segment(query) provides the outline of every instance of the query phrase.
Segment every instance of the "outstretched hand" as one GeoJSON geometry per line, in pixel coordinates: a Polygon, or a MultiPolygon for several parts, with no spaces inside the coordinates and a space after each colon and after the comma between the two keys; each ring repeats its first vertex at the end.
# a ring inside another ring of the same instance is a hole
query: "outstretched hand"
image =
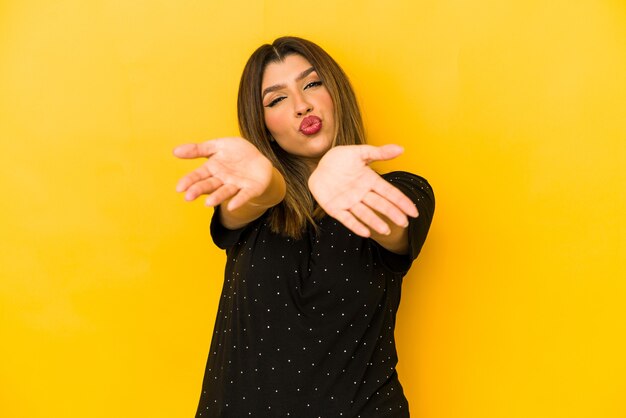
{"type": "Polygon", "coordinates": [[[390,227],[379,215],[383,215],[397,225],[405,228],[408,224],[407,216],[418,217],[417,210],[411,200],[371,169],[369,165],[372,161],[393,159],[402,153],[403,149],[395,144],[378,147],[367,145],[353,145],[351,146],[337,146],[328,151],[321,160],[309,179],[309,187],[314,197],[327,214],[335,218],[359,236],[369,237],[371,233],[370,229],[382,235],[388,235],[391,231],[390,227]]]}
{"type": "Polygon", "coordinates": [[[174,156],[185,159],[202,158],[208,158],[200,167],[183,177],[178,183],[176,188],[177,192],[185,192],[185,199],[191,201],[202,195],[208,195],[205,202],[209,206],[216,206],[230,199],[226,208],[231,211],[239,208],[256,197],[261,196],[268,187],[272,177],[272,164],[256,147],[243,138],[231,137],[226,137],[195,144],[185,144],[174,149],[174,156]]]}

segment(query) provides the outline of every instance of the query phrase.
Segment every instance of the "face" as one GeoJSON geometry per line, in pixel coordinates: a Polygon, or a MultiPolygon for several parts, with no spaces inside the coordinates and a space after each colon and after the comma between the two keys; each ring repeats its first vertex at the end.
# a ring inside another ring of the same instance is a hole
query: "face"
{"type": "Polygon", "coordinates": [[[262,82],[262,101],[264,109],[264,118],[266,126],[274,139],[282,149],[291,154],[302,158],[314,169],[321,157],[331,148],[334,138],[335,126],[333,110],[333,103],[329,93],[311,64],[306,59],[299,55],[288,55],[283,62],[270,63],[265,69],[262,82]]]}

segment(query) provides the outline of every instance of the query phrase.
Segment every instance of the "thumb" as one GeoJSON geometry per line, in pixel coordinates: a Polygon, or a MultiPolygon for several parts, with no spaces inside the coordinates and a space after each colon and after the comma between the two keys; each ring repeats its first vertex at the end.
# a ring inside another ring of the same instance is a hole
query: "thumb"
{"type": "Polygon", "coordinates": [[[216,145],[213,139],[202,143],[194,143],[181,145],[176,147],[173,151],[173,153],[176,157],[186,159],[190,159],[202,157],[208,157],[212,155],[216,152],[216,145]]]}
{"type": "Polygon", "coordinates": [[[392,144],[387,144],[379,147],[371,146],[364,147],[362,150],[362,157],[368,164],[375,161],[389,160],[397,157],[404,152],[404,148],[398,145],[392,144]]]}

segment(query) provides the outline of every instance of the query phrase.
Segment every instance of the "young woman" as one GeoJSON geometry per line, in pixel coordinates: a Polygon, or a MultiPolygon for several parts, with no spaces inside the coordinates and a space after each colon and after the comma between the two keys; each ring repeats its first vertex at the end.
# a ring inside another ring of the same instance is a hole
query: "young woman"
{"type": "Polygon", "coordinates": [[[408,405],[396,372],[397,360],[394,337],[395,316],[400,300],[402,279],[417,256],[426,237],[434,211],[434,195],[426,180],[410,173],[394,172],[380,176],[369,167],[371,161],[393,159],[403,151],[393,144],[380,147],[365,145],[363,123],[352,87],[338,64],[316,44],[299,38],[282,37],[257,49],[246,64],[239,87],[238,110],[241,138],[220,138],[198,144],[182,145],[173,151],[179,158],[208,158],[200,167],[180,180],[176,189],[191,201],[205,194],[207,205],[216,207],[210,224],[213,241],[228,254],[224,283],[196,417],[409,417],[408,405]]]}

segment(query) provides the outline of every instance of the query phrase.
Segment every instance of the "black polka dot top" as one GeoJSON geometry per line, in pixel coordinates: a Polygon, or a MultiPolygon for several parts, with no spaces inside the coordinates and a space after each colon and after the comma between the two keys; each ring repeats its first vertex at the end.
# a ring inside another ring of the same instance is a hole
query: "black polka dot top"
{"type": "Polygon", "coordinates": [[[271,232],[263,216],[240,230],[228,230],[220,224],[217,208],[211,223],[211,233],[215,243],[228,253],[224,282],[196,417],[295,417],[299,418],[316,417],[409,417],[408,405],[396,372],[397,359],[394,336],[396,314],[400,300],[402,279],[420,250],[428,232],[434,209],[434,195],[426,179],[406,172],[394,172],[382,176],[407,195],[417,206],[419,218],[409,220],[410,251],[408,255],[398,255],[385,250],[374,241],[356,236],[332,218],[326,217],[319,222],[319,232],[309,231],[302,239],[294,240],[271,232]]]}

